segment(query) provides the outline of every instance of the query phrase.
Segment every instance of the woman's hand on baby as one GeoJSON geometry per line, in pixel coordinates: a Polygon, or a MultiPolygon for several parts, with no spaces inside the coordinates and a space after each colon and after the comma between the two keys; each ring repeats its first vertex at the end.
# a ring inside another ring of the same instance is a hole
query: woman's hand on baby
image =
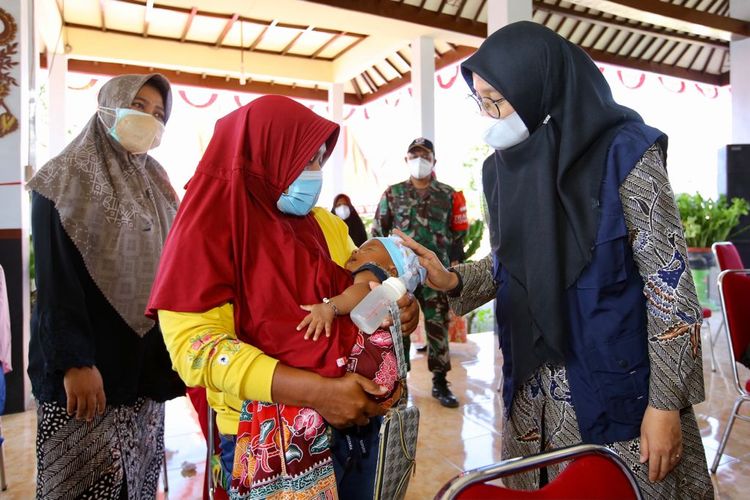
{"type": "Polygon", "coordinates": [[[355,425],[367,425],[371,417],[385,414],[385,410],[366,395],[383,396],[389,389],[379,386],[373,381],[355,373],[348,373],[342,377],[334,378],[323,378],[324,383],[319,383],[313,408],[321,414],[325,420],[335,427],[343,428],[355,425]]]}
{"type": "Polygon", "coordinates": [[[399,230],[395,228],[394,233],[403,240],[403,244],[415,252],[419,259],[420,264],[424,267],[427,272],[427,278],[425,284],[431,288],[440,291],[448,291],[457,287],[459,283],[458,276],[454,273],[447,270],[435,253],[417,242],[399,230]]]}
{"type": "Polygon", "coordinates": [[[302,309],[310,312],[296,328],[299,331],[307,327],[304,337],[305,341],[311,337],[316,342],[324,330],[326,337],[330,337],[332,323],[335,316],[335,310],[327,304],[322,303],[311,305],[300,305],[302,309]]]}

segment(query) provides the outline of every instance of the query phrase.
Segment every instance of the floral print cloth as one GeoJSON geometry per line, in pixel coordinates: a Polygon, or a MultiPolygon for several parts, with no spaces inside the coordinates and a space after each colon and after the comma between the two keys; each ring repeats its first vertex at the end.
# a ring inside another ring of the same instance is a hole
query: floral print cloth
{"type": "MultiPolygon", "coordinates": [[[[330,449],[330,439],[327,422],[313,409],[256,401],[244,401],[240,417],[229,497],[237,499],[330,499],[337,498],[336,482],[330,449]]],[[[390,408],[402,395],[402,386],[399,382],[397,363],[391,332],[386,329],[379,329],[369,335],[360,331],[349,357],[345,360],[347,371],[365,376],[388,390],[385,395],[372,398],[385,408],[390,408]]]]}

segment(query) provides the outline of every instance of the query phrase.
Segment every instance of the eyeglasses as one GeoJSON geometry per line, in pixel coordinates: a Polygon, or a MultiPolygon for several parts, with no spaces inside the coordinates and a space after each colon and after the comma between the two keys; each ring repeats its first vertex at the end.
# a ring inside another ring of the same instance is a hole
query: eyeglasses
{"type": "Polygon", "coordinates": [[[501,115],[500,109],[500,105],[508,100],[505,98],[501,98],[494,100],[488,97],[481,97],[472,93],[467,95],[477,104],[480,113],[485,112],[489,116],[496,119],[499,119],[501,115]]]}

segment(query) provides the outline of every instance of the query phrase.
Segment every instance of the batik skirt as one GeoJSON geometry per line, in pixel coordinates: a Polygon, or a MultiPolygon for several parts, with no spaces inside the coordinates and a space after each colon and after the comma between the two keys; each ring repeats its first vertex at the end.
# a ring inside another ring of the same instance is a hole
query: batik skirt
{"type": "Polygon", "coordinates": [[[67,415],[66,408],[55,403],[41,403],[37,411],[37,498],[46,500],[69,499],[90,499],[105,500],[126,498],[136,500],[155,498],[159,475],[164,455],[164,404],[147,399],[139,399],[132,405],[108,406],[103,416],[96,417],[90,422],[76,420],[67,415]]]}
{"type": "MultiPolygon", "coordinates": [[[[582,440],[570,394],[566,368],[544,364],[516,392],[510,414],[506,420],[503,435],[502,459],[532,455],[555,449],[580,444],[582,440]]],[[[640,438],[606,444],[609,448],[622,458],[633,473],[645,498],[670,500],[691,499],[709,499],[714,497],[713,487],[708,472],[704,450],[693,407],[687,407],[680,412],[683,450],[680,460],[673,470],[660,482],[651,482],[648,478],[648,463],[640,464],[640,438]]],[[[540,470],[503,478],[504,485],[514,489],[531,490],[540,488],[540,470]]],[[[561,463],[546,468],[547,481],[551,481],[560,473],[567,463],[561,463]]]]}

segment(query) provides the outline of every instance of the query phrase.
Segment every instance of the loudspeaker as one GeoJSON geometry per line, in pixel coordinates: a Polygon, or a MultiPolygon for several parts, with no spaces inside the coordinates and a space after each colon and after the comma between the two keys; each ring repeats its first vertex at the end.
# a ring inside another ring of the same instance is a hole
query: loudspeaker
{"type": "MultiPolygon", "coordinates": [[[[750,201],[750,144],[731,144],[726,146],[725,156],[726,160],[725,168],[726,188],[725,193],[730,200],[735,197],[740,197],[750,201]]],[[[739,225],[733,232],[736,236],[730,235],[730,239],[736,246],[742,258],[745,268],[750,267],[750,215],[742,217],[739,225]]]]}

